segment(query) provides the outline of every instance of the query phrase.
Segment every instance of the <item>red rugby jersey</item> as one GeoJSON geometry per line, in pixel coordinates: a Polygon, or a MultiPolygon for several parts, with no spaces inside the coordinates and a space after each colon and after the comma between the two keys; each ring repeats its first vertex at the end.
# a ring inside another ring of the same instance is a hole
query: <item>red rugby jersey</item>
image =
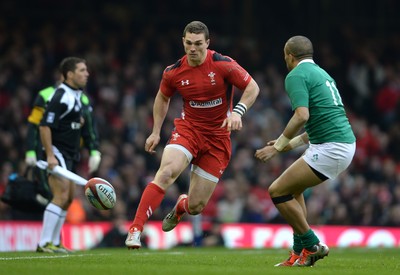
{"type": "Polygon", "coordinates": [[[161,92],[166,96],[170,97],[177,91],[182,97],[184,102],[181,118],[186,120],[192,123],[195,128],[216,134],[226,132],[226,129],[220,128],[223,121],[231,111],[232,107],[233,89],[235,85],[239,90],[243,91],[250,81],[251,77],[248,72],[244,69],[234,60],[228,56],[224,56],[212,50],[207,50],[207,56],[204,62],[199,66],[193,67],[188,64],[186,55],[172,65],[167,67],[164,71],[160,85],[161,92]]]}

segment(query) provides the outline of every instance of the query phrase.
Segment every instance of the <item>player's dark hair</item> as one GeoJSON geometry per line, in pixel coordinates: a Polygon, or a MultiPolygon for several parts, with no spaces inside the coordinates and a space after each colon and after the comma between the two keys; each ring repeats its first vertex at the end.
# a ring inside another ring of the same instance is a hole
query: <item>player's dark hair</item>
{"type": "Polygon", "coordinates": [[[291,54],[297,59],[312,58],[313,56],[313,47],[312,43],[307,37],[298,35],[300,36],[294,36],[289,39],[286,44],[286,47],[289,53],[291,54]]]}
{"type": "Polygon", "coordinates": [[[67,73],[70,71],[74,72],[78,63],[85,63],[86,65],[86,60],[81,58],[75,57],[66,57],[68,58],[64,58],[60,64],[60,71],[64,78],[65,79],[67,79],[67,73]]]}
{"type": "Polygon", "coordinates": [[[199,21],[192,21],[186,26],[183,32],[183,37],[187,36],[186,35],[186,33],[190,33],[199,34],[203,33],[205,37],[205,41],[209,39],[209,31],[207,26],[203,23],[199,21]]]}

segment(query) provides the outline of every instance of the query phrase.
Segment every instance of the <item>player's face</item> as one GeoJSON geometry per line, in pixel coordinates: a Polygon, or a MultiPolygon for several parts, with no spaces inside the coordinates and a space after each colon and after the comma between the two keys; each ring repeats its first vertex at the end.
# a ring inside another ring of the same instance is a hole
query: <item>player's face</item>
{"type": "Polygon", "coordinates": [[[207,49],[209,45],[209,39],[207,40],[205,39],[205,35],[202,33],[198,34],[192,33],[187,32],[185,36],[184,38],[183,36],[183,43],[185,52],[188,58],[189,65],[194,66],[196,66],[202,64],[206,57],[207,49]]]}
{"type": "Polygon", "coordinates": [[[78,63],[77,65],[76,63],[76,68],[74,72],[71,72],[71,78],[70,76],[71,81],[70,85],[71,84],[76,88],[82,88],[86,86],[88,79],[89,73],[87,69],[87,67],[85,63],[78,63]]]}

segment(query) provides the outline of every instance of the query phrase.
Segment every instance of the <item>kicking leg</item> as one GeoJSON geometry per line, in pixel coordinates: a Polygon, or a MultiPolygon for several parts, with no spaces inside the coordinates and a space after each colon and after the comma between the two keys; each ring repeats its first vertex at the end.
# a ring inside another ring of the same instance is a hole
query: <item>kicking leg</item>
{"type": "Polygon", "coordinates": [[[192,215],[196,215],[201,213],[204,208],[207,204],[215,188],[217,183],[213,181],[204,178],[193,172],[192,171],[191,177],[189,191],[188,195],[184,194],[179,197],[175,206],[169,214],[164,218],[162,227],[163,231],[170,231],[175,228],[185,213],[192,215]]]}

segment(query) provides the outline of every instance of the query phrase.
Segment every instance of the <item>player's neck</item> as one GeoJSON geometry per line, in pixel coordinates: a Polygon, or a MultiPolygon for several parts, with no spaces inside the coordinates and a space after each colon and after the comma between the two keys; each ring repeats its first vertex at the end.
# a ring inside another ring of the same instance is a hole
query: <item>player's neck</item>
{"type": "Polygon", "coordinates": [[[68,86],[72,89],[77,91],[81,90],[81,88],[77,86],[74,82],[66,80],[65,82],[64,80],[64,84],[68,86]]]}
{"type": "Polygon", "coordinates": [[[190,67],[196,67],[202,65],[205,61],[207,57],[208,51],[206,50],[203,56],[197,61],[190,60],[188,57],[187,61],[190,67]]]}

